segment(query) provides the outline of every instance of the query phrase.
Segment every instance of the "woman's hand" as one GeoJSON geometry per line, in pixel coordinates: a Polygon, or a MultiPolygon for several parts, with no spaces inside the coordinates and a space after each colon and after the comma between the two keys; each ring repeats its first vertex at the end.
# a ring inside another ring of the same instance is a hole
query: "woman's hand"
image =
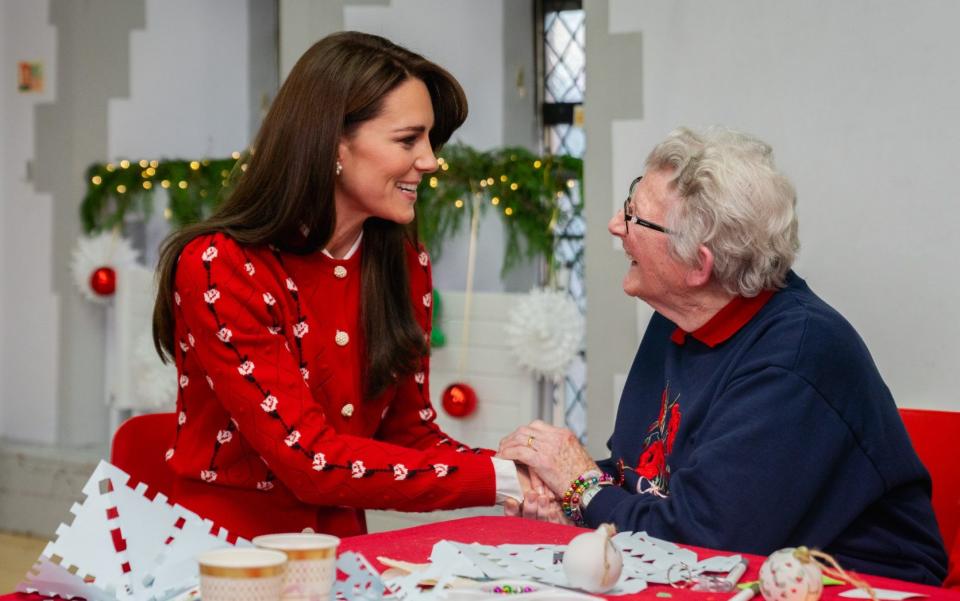
{"type": "Polygon", "coordinates": [[[572,481],[586,471],[599,468],[569,429],[555,427],[538,420],[528,425],[518,428],[500,442],[498,456],[516,461],[529,466],[531,474],[535,474],[559,498],[569,488],[572,481]]]}
{"type": "Polygon", "coordinates": [[[525,496],[522,502],[518,502],[512,499],[507,499],[504,504],[504,516],[518,517],[568,525],[573,525],[572,521],[565,517],[558,502],[549,491],[541,496],[531,492],[525,496]]]}

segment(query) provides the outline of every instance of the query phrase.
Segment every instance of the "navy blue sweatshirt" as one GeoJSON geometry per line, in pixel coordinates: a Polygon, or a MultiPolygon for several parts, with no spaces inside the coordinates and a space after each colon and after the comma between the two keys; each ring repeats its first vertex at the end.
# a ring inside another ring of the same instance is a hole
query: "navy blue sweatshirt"
{"type": "Polygon", "coordinates": [[[688,334],[658,313],[653,316],[638,350],[621,397],[614,432],[608,443],[612,457],[599,463],[608,474],[625,476],[623,486],[603,488],[588,505],[584,517],[589,525],[613,522],[619,530],[642,531],[680,543],[765,555],[780,548],[804,545],[830,552],[844,568],[938,586],[946,574],[947,558],[930,504],[930,477],[914,452],[891,395],[861,338],[845,319],[812,292],[803,280],[791,272],[785,288],[750,299],[736,298],[698,331],[688,334]]]}

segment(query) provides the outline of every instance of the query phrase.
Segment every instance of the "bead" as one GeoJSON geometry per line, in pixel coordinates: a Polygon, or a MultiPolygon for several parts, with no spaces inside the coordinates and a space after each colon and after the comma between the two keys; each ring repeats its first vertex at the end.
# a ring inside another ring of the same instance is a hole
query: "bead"
{"type": "Polygon", "coordinates": [[[346,346],[349,342],[349,335],[344,331],[337,330],[335,337],[335,343],[339,346],[346,346]]]}
{"type": "Polygon", "coordinates": [[[347,276],[347,269],[341,265],[337,265],[333,271],[335,277],[342,279],[347,276]]]}
{"type": "Polygon", "coordinates": [[[342,417],[351,417],[354,412],[354,407],[352,403],[348,403],[344,405],[341,410],[342,417]]]}

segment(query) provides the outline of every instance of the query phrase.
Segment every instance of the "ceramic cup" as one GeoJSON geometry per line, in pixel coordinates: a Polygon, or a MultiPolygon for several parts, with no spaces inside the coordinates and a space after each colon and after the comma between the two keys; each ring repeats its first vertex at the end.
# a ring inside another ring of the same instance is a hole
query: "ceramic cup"
{"type": "Polygon", "coordinates": [[[280,601],[287,564],[287,556],[283,553],[273,550],[254,548],[225,548],[208,551],[199,556],[201,597],[205,601],[280,601]]]}
{"type": "Polygon", "coordinates": [[[341,539],[331,535],[315,533],[284,533],[256,536],[252,542],[258,547],[285,552],[288,560],[288,567],[282,595],[283,601],[328,601],[336,576],[336,566],[337,548],[341,539]]]}

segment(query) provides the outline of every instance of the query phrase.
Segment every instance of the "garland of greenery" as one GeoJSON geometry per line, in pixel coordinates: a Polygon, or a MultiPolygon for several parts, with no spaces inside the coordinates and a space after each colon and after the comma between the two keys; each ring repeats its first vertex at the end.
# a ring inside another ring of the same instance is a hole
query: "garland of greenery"
{"type": "MultiPolygon", "coordinates": [[[[507,272],[524,259],[544,258],[551,266],[559,212],[558,198],[569,193],[574,200],[573,211],[582,210],[582,160],[565,155],[538,156],[523,148],[506,148],[483,152],[461,144],[452,144],[445,147],[438,158],[438,171],[426,176],[418,192],[417,212],[420,236],[435,258],[439,256],[445,242],[457,233],[476,207],[483,213],[494,208],[503,220],[507,239],[502,272],[507,272]],[[570,194],[579,185],[581,194],[570,194]]],[[[226,197],[246,168],[246,156],[235,152],[231,158],[195,160],[147,160],[91,165],[87,171],[87,192],[81,204],[81,216],[84,229],[88,234],[121,226],[129,213],[147,219],[154,210],[154,194],[159,187],[167,192],[170,201],[163,213],[175,228],[201,220],[212,213],[220,199],[226,197]]]]}

